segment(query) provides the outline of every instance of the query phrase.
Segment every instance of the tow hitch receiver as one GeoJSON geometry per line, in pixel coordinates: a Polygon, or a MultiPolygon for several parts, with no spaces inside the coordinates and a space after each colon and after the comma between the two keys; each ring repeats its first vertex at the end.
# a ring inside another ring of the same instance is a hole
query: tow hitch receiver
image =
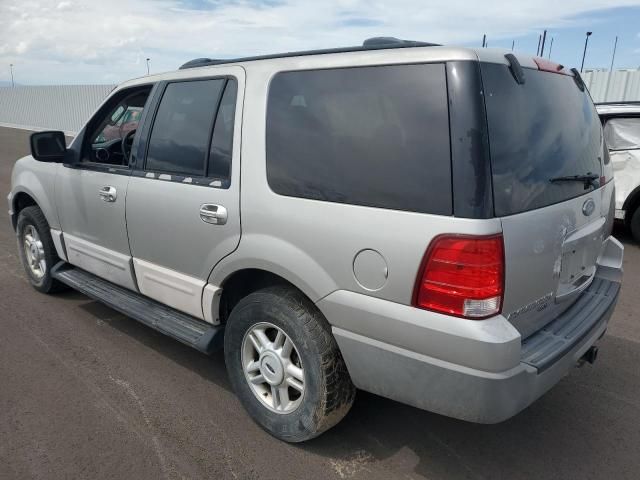
{"type": "Polygon", "coordinates": [[[587,362],[591,364],[594,364],[597,358],[598,354],[598,347],[596,346],[591,346],[580,359],[578,362],[579,367],[583,366],[585,362],[587,362]]]}

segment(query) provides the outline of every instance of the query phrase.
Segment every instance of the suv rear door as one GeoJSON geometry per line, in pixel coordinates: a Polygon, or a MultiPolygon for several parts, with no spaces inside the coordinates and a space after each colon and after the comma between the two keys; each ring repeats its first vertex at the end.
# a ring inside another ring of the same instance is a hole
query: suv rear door
{"type": "Polygon", "coordinates": [[[508,65],[481,63],[487,113],[493,182],[495,215],[502,220],[506,265],[503,313],[520,332],[524,338],[541,328],[569,307],[592,282],[603,243],[610,233],[613,219],[611,207],[613,191],[612,173],[604,148],[601,124],[590,96],[579,80],[570,75],[534,69],[525,69],[525,81],[522,85],[515,80],[508,65]],[[577,180],[571,176],[590,175],[592,180],[577,180]]]}
{"type": "Polygon", "coordinates": [[[126,209],[128,233],[138,287],[142,294],[199,318],[207,318],[202,309],[202,297],[207,278],[214,265],[237,247],[240,237],[240,211],[239,206],[240,184],[240,131],[242,96],[244,88],[244,70],[237,67],[216,69],[216,76],[170,81],[160,85],[162,92],[154,109],[153,122],[146,122],[136,154],[136,164],[130,181],[126,209]]]}

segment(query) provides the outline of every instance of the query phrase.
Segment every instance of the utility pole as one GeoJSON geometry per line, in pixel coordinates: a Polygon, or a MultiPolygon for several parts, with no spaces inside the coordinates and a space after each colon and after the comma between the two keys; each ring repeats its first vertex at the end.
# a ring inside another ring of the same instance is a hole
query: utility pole
{"type": "Polygon", "coordinates": [[[592,34],[594,32],[587,31],[586,34],[584,50],[582,60],[580,72],[581,73],[583,72],[584,62],[585,60],[588,43],[589,38],[592,34]]]}
{"type": "Polygon", "coordinates": [[[536,53],[536,56],[539,56],[540,49],[542,37],[543,36],[539,35],[539,39],[536,53]]]}
{"type": "Polygon", "coordinates": [[[148,76],[150,73],[150,58],[146,58],[147,74],[148,76]]]}
{"type": "Polygon", "coordinates": [[[551,53],[553,45],[554,37],[551,37],[550,47],[549,50],[548,57],[550,60],[551,54],[551,53]]]}
{"type": "Polygon", "coordinates": [[[542,57],[544,56],[544,50],[546,41],[547,31],[548,30],[544,30],[543,33],[542,42],[539,56],[542,57]]]}
{"type": "Polygon", "coordinates": [[[486,46],[486,34],[484,34],[483,37],[482,44],[482,48],[485,48],[486,46]]]}
{"type": "Polygon", "coordinates": [[[613,72],[614,61],[617,47],[618,37],[617,35],[615,38],[615,40],[614,47],[612,57],[610,69],[610,72],[613,72]]]}
{"type": "Polygon", "coordinates": [[[11,78],[12,87],[15,87],[14,81],[13,70],[13,64],[10,64],[10,68],[11,78]]]}
{"type": "Polygon", "coordinates": [[[514,49],[515,43],[515,39],[514,41],[513,39],[512,44],[511,50],[513,51],[514,49]]]}

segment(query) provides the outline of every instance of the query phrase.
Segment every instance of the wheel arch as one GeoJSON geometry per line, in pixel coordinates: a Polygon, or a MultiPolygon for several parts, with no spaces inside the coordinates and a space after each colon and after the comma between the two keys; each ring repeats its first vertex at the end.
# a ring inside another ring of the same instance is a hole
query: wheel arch
{"type": "Polygon", "coordinates": [[[220,285],[222,290],[218,307],[219,317],[220,323],[224,324],[231,312],[238,302],[253,292],[272,286],[279,285],[287,286],[300,292],[315,305],[315,303],[309,295],[290,280],[274,272],[262,268],[248,267],[234,271],[227,276],[220,285]]]}
{"type": "Polygon", "coordinates": [[[19,213],[25,208],[29,206],[36,206],[40,207],[34,197],[28,193],[24,191],[17,191],[13,196],[11,203],[11,220],[14,230],[16,230],[19,213]]]}
{"type": "Polygon", "coordinates": [[[19,201],[32,201],[34,205],[38,206],[42,212],[50,227],[56,229],[60,229],[54,196],[56,172],[60,164],[38,162],[29,156],[22,158],[15,163],[12,174],[11,206],[13,221],[16,225],[20,209],[30,205],[24,203],[20,206],[19,201]],[[28,196],[32,200],[25,200],[28,196]]]}
{"type": "MultiPolygon", "coordinates": [[[[327,295],[338,289],[337,283],[315,258],[302,249],[280,237],[271,235],[243,232],[238,248],[231,254],[218,263],[212,270],[208,279],[208,284],[222,288],[221,295],[228,296],[234,288],[247,291],[247,287],[243,283],[261,288],[265,285],[277,283],[285,283],[300,291],[314,304],[327,295]],[[244,282],[229,283],[234,278],[240,278],[244,282]]],[[[223,320],[225,311],[221,307],[219,319],[223,320]]],[[[223,303],[221,298],[220,307],[223,303]]]]}
{"type": "Polygon", "coordinates": [[[628,227],[630,225],[631,219],[635,210],[640,207],[640,186],[637,186],[627,197],[624,202],[623,207],[624,212],[625,211],[625,223],[628,227]]]}

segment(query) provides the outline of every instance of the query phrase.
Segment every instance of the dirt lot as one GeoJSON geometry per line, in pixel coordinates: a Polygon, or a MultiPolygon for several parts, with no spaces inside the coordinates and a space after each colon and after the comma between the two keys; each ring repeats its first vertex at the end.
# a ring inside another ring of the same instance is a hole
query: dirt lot
{"type": "MultiPolygon", "coordinates": [[[[230,390],[222,355],[205,356],[74,292],[45,297],[28,285],[17,257],[15,236],[3,205],[0,214],[0,479],[42,478],[141,479],[178,478],[249,479],[290,479],[360,478],[365,479],[552,478],[640,479],[640,294],[640,251],[621,230],[616,233],[625,243],[625,280],[622,296],[601,347],[597,364],[575,370],[543,398],[511,420],[495,426],[475,425],[442,417],[361,392],[350,414],[340,425],[313,442],[295,446],[276,441],[251,422],[230,390]]],[[[6,200],[13,161],[27,152],[28,132],[0,128],[0,203],[6,200]]]]}

